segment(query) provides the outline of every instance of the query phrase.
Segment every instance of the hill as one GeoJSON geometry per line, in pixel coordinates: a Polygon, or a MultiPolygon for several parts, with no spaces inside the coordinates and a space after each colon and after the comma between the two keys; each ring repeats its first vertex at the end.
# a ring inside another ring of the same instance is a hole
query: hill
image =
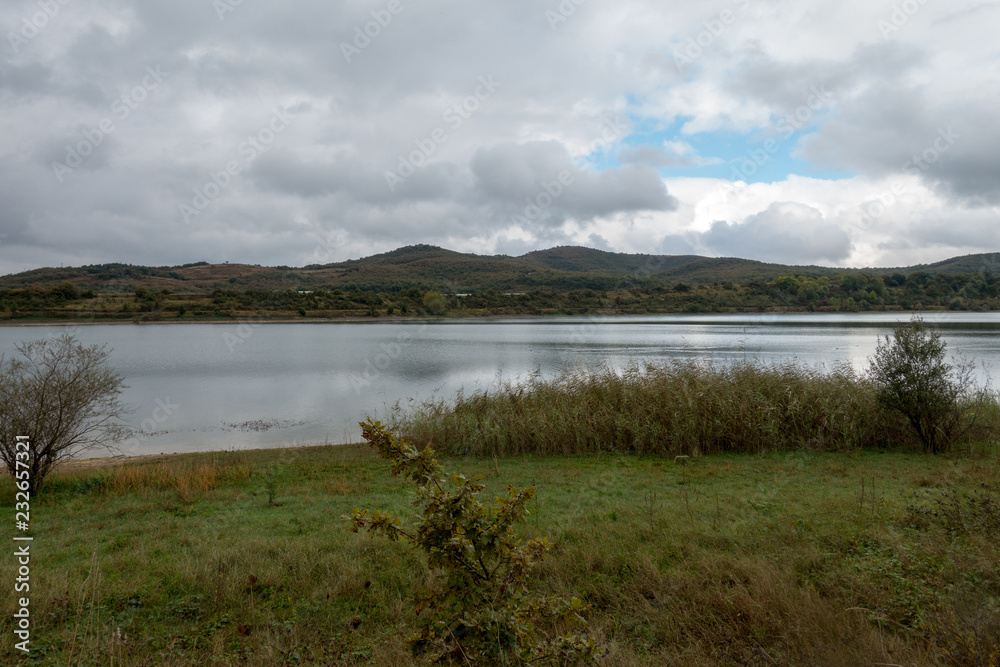
{"type": "Polygon", "coordinates": [[[727,281],[743,283],[758,280],[771,280],[786,275],[799,275],[813,277],[838,275],[854,270],[812,266],[790,266],[736,258],[712,258],[694,255],[679,255],[675,256],[615,253],[588,248],[569,246],[531,252],[518,258],[532,264],[556,270],[581,273],[599,273],[621,276],[629,275],[701,283],[727,281]]]}
{"type": "Polygon", "coordinates": [[[922,271],[934,274],[942,273],[952,275],[971,273],[980,273],[987,272],[995,275],[1000,273],[1000,253],[981,253],[956,257],[930,264],[918,265],[891,270],[906,274],[922,271]]]}
{"type": "Polygon", "coordinates": [[[782,276],[827,277],[860,272],[885,275],[924,272],[932,274],[1000,273],[1000,253],[987,253],[953,258],[932,264],[886,269],[853,269],[773,264],[737,258],[713,258],[691,255],[672,256],[616,253],[580,247],[559,247],[531,252],[518,257],[480,255],[457,252],[429,245],[414,245],[356,260],[301,267],[195,263],[169,267],[149,267],[118,263],[60,268],[41,268],[0,277],[0,289],[26,288],[35,285],[47,289],[66,281],[101,294],[132,290],[139,286],[167,289],[177,293],[205,293],[220,289],[256,290],[319,289],[361,290],[394,293],[407,289],[435,289],[449,294],[482,290],[520,291],[543,288],[609,290],[623,287],[673,283],[708,284],[727,282],[739,284],[774,280],[782,276]]]}

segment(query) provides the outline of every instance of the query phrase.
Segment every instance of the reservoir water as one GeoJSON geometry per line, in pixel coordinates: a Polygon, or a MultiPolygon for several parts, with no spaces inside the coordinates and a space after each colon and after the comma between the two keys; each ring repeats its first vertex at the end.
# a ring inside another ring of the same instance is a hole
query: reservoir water
{"type": "MultiPolygon", "coordinates": [[[[0,354],[11,355],[17,342],[72,333],[84,344],[108,344],[111,364],[123,375],[128,386],[121,398],[135,409],[127,421],[144,432],[123,444],[126,454],[146,454],[348,442],[360,439],[357,422],[367,414],[383,417],[394,404],[437,397],[451,399],[460,388],[467,393],[538,372],[547,378],[579,368],[623,367],[629,363],[689,359],[726,363],[736,360],[797,363],[813,366],[847,363],[862,371],[880,336],[890,335],[894,323],[908,321],[907,313],[661,316],[288,324],[172,324],[0,327],[0,354]]],[[[924,320],[941,332],[950,352],[978,361],[978,382],[987,383],[991,369],[1000,368],[1000,313],[938,313],[924,315],[924,320]]]]}

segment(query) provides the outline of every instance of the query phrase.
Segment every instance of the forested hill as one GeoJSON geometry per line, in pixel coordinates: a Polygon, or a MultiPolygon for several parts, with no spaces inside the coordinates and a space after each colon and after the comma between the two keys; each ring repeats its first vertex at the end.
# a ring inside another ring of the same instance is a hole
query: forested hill
{"type": "Polygon", "coordinates": [[[357,260],[295,268],[201,262],[173,267],[150,267],[119,264],[40,269],[0,278],[0,322],[57,321],[201,321],[306,318],[315,319],[389,317],[697,313],[788,311],[847,312],[871,310],[1000,310],[1000,253],[965,256],[929,265],[886,269],[839,269],[810,266],[786,266],[741,259],[617,254],[579,247],[554,248],[517,257],[469,255],[422,244],[357,260]]]}
{"type": "Polygon", "coordinates": [[[815,278],[857,273],[890,276],[925,272],[931,274],[1000,274],[1000,252],[952,258],[935,264],[896,268],[850,269],[809,266],[788,266],[735,258],[711,258],[691,255],[673,256],[612,253],[583,247],[560,247],[528,253],[519,257],[466,254],[427,245],[415,245],[356,260],[300,267],[197,263],[166,267],[151,267],[117,263],[63,268],[44,268],[0,277],[0,290],[34,286],[49,289],[64,282],[99,293],[130,291],[140,286],[192,293],[205,293],[220,289],[256,290],[329,289],[393,292],[409,289],[432,289],[446,293],[466,293],[485,290],[522,291],[543,288],[561,290],[584,289],[608,290],[631,286],[683,283],[698,284],[770,282],[784,276],[815,278]]]}

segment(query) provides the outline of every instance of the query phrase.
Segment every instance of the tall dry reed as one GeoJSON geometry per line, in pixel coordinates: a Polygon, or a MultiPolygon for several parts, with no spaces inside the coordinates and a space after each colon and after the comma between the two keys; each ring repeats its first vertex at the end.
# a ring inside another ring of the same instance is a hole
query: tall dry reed
{"type": "Polygon", "coordinates": [[[877,406],[872,383],[846,365],[827,370],[784,364],[737,363],[725,366],[679,361],[662,364],[629,365],[623,371],[573,372],[548,381],[535,374],[522,383],[506,382],[468,396],[460,393],[453,403],[440,400],[423,403],[409,413],[397,415],[397,424],[404,436],[419,445],[429,443],[451,454],[496,455],[529,453],[558,454],[611,451],[674,455],[731,452],[759,453],[802,448],[823,450],[896,446],[913,442],[905,423],[877,406]]]}

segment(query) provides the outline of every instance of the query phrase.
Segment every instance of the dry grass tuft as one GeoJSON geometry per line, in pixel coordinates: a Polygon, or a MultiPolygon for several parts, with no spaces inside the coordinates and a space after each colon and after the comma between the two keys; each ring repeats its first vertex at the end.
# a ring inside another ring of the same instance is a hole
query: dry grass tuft
{"type": "Polygon", "coordinates": [[[253,474],[253,467],[243,460],[228,457],[224,459],[213,459],[205,461],[189,461],[180,466],[175,462],[133,463],[127,462],[115,467],[108,476],[102,486],[107,493],[118,495],[154,490],[170,489],[176,491],[183,502],[191,502],[197,493],[203,493],[213,489],[223,482],[236,482],[250,479],[253,474]]]}

